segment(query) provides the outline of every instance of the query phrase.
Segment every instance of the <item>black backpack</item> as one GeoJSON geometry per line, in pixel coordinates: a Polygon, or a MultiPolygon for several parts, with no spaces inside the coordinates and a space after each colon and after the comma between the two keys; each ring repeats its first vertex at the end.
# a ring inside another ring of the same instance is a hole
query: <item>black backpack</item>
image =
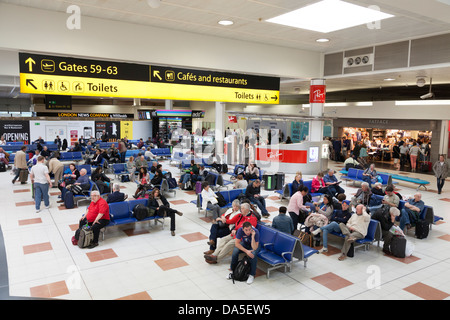
{"type": "Polygon", "coordinates": [[[149,215],[149,208],[147,207],[143,204],[138,204],[134,207],[133,212],[133,216],[139,221],[144,219],[148,217],[149,215]]]}
{"type": "Polygon", "coordinates": [[[217,197],[218,205],[221,207],[223,207],[227,205],[227,203],[225,199],[221,193],[219,192],[216,193],[217,197]]]}
{"type": "Polygon", "coordinates": [[[247,281],[248,278],[251,270],[251,263],[249,258],[246,254],[238,263],[231,274],[231,278],[233,281],[247,281]]]}

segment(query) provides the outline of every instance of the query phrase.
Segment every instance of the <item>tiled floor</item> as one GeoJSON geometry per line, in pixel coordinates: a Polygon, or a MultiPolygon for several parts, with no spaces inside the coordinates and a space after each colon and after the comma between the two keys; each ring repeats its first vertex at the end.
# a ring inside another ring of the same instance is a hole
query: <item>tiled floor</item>
{"type": "MultiPolygon", "coordinates": [[[[143,300],[240,300],[259,299],[263,300],[374,299],[405,300],[427,299],[450,299],[450,223],[450,183],[446,182],[442,195],[433,192],[434,176],[412,173],[407,175],[431,181],[431,191],[422,191],[424,203],[434,207],[435,214],[444,217],[444,221],[434,225],[427,239],[415,239],[412,229],[406,238],[415,246],[413,256],[403,259],[387,256],[375,245],[367,251],[357,249],[354,258],[338,261],[342,239],[335,237],[329,237],[329,253],[311,256],[305,269],[302,262],[296,262],[290,273],[272,272],[270,279],[266,278],[266,265],[259,262],[257,276],[253,284],[238,283],[234,284],[226,279],[231,257],[225,258],[223,262],[213,265],[205,263],[202,253],[210,248],[207,243],[211,221],[189,201],[196,199],[194,192],[177,191],[176,196],[167,195],[172,207],[184,214],[180,217],[176,214],[176,236],[170,234],[170,219],[166,219],[164,228],[151,222],[146,222],[109,228],[105,234],[105,239],[95,249],[82,249],[72,245],[71,240],[81,215],[86,211],[87,202],[80,202],[79,207],[68,210],[56,203],[59,189],[50,189],[51,208],[35,213],[30,185],[11,184],[10,171],[0,174],[0,201],[2,205],[0,221],[6,249],[10,296],[19,297],[53,298],[76,300],[80,299],[143,300]]],[[[280,201],[273,191],[262,191],[267,196],[266,203],[271,216],[264,220],[270,222],[277,213],[277,209],[288,204],[286,200],[280,201]]],[[[401,194],[405,196],[414,195],[416,186],[400,181],[401,194]]],[[[124,190],[132,199],[136,185],[130,182],[122,184],[124,190]]],[[[349,198],[356,192],[355,186],[342,184],[349,198]]],[[[172,171],[176,177],[180,171],[163,161],[163,168],[172,171]]],[[[330,166],[337,169],[343,165],[331,162],[330,166]]],[[[294,176],[287,174],[286,181],[291,182],[294,176]]],[[[313,176],[304,176],[309,180],[313,176]]]]}

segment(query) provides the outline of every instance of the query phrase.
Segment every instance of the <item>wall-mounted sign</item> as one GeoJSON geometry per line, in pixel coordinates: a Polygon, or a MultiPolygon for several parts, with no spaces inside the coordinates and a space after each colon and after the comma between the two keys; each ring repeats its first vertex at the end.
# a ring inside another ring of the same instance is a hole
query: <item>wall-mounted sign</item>
{"type": "Polygon", "coordinates": [[[99,118],[122,119],[133,119],[135,115],[131,114],[121,114],[99,113],[93,113],[71,112],[37,112],[36,115],[38,117],[50,117],[73,118],[99,118]]]}
{"type": "Polygon", "coordinates": [[[326,86],[324,85],[311,85],[310,88],[310,103],[325,103],[326,95],[326,86]]]}
{"type": "Polygon", "coordinates": [[[20,77],[21,93],[38,94],[52,94],[63,95],[135,98],[181,100],[212,101],[269,104],[279,104],[280,78],[220,72],[146,65],[65,57],[41,55],[25,53],[19,53],[20,77]]]}
{"type": "Polygon", "coordinates": [[[45,100],[46,109],[49,110],[72,110],[72,96],[58,95],[46,95],[44,100],[45,100]]]}

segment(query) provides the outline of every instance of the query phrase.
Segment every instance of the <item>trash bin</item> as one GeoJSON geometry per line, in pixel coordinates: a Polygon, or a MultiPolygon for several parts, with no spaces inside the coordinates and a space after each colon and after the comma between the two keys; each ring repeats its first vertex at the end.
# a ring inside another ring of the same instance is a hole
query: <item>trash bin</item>
{"type": "Polygon", "coordinates": [[[267,190],[275,190],[276,185],[276,181],[275,176],[274,174],[264,174],[263,177],[264,185],[264,189],[267,190]]]}
{"type": "Polygon", "coordinates": [[[275,175],[275,190],[282,190],[285,183],[285,173],[281,172],[277,172],[275,175]]]}

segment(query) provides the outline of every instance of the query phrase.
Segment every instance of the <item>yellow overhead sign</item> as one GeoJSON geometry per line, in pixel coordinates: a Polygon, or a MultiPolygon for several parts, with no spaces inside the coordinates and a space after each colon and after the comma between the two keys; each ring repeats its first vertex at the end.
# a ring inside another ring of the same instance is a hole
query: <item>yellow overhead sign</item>
{"type": "Polygon", "coordinates": [[[70,58],[46,56],[20,53],[20,87],[22,93],[109,97],[116,98],[132,98],[212,101],[269,104],[279,103],[279,78],[227,73],[164,67],[70,58]]]}

